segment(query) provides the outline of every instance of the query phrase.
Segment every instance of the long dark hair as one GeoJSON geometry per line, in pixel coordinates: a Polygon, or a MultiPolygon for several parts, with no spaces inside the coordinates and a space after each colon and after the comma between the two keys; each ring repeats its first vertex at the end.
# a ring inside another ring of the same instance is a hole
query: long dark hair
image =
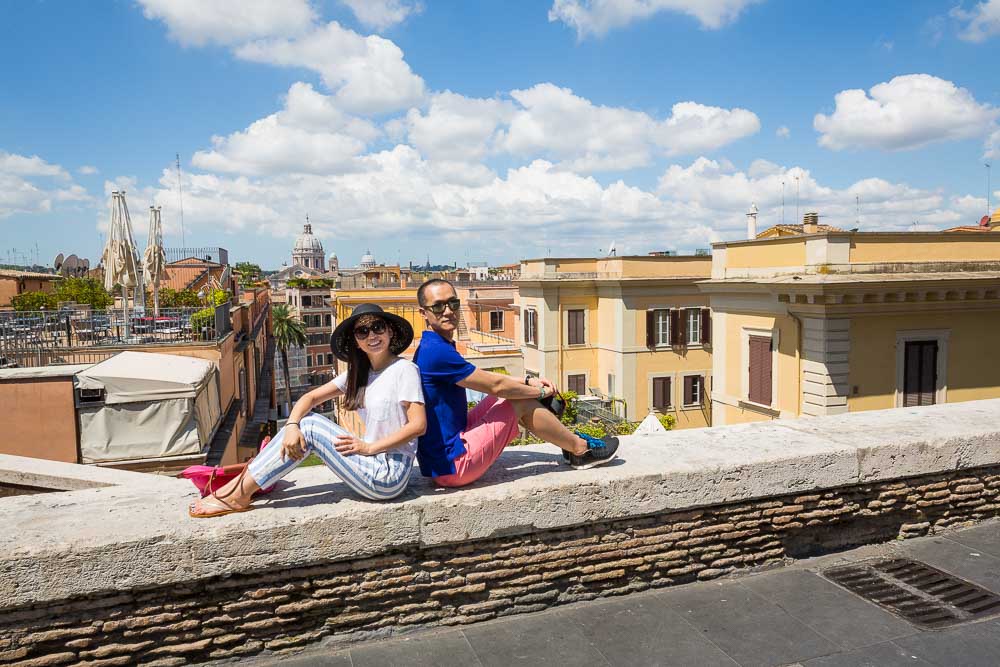
{"type": "MultiPolygon", "coordinates": [[[[346,410],[357,410],[364,407],[365,392],[368,382],[371,365],[369,357],[359,346],[352,330],[348,338],[349,356],[347,372],[347,384],[344,395],[343,406],[346,410]]],[[[376,321],[381,321],[385,324],[390,335],[389,346],[391,346],[394,333],[394,330],[385,319],[372,315],[360,317],[355,323],[355,327],[363,323],[369,325],[376,321]]]]}

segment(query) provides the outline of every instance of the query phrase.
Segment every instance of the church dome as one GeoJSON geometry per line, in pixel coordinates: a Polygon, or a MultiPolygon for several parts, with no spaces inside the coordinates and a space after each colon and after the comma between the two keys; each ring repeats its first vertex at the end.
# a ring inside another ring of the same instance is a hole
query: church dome
{"type": "Polygon", "coordinates": [[[371,267],[375,265],[375,258],[368,250],[361,260],[361,267],[371,267]]]}
{"type": "Polygon", "coordinates": [[[315,253],[324,254],[323,246],[321,242],[317,237],[313,235],[311,224],[304,224],[303,233],[297,237],[294,247],[293,254],[304,253],[312,254],[315,253]]]}

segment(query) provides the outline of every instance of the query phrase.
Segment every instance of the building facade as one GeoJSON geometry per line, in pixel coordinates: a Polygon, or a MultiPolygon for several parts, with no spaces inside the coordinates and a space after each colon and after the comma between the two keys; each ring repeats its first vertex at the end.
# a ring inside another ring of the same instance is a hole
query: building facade
{"type": "Polygon", "coordinates": [[[708,257],[680,256],[639,256],[580,259],[547,258],[522,261],[516,302],[520,317],[518,335],[527,372],[552,379],[561,389],[570,390],[588,398],[601,398],[612,411],[631,421],[639,421],[651,412],[675,415],[678,429],[711,425],[710,403],[707,398],[712,382],[711,318],[706,297],[695,284],[710,277],[711,261],[708,257]]]}
{"type": "Polygon", "coordinates": [[[1000,235],[951,233],[825,232],[812,228],[802,234],[714,244],[712,279],[699,284],[713,311],[713,352],[712,423],[720,425],[804,415],[819,415],[1000,397],[1000,360],[987,352],[991,334],[1000,324],[1000,235]]]}

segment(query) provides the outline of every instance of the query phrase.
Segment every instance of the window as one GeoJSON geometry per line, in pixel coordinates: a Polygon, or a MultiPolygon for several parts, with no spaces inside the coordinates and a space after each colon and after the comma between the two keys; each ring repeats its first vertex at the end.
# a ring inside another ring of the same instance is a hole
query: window
{"type": "Polygon", "coordinates": [[[653,408],[662,412],[671,409],[671,386],[672,382],[670,377],[657,377],[652,379],[652,390],[653,394],[652,407],[653,408]]]}
{"type": "Polygon", "coordinates": [[[585,345],[585,340],[584,324],[585,318],[585,311],[581,310],[567,310],[568,332],[567,339],[569,345],[585,345]]]}
{"type": "Polygon", "coordinates": [[[306,366],[311,368],[312,364],[312,355],[306,355],[306,366]]]}
{"type": "Polygon", "coordinates": [[[670,309],[654,309],[647,311],[647,322],[646,324],[647,338],[646,342],[648,347],[652,348],[660,346],[667,346],[671,344],[670,333],[670,309]]]}
{"type": "Polygon", "coordinates": [[[686,310],[686,344],[697,344],[701,342],[701,308],[696,309],[690,308],[686,310]]]}
{"type": "Polygon", "coordinates": [[[771,338],[766,336],[749,335],[749,382],[748,401],[769,407],[772,402],[772,361],[771,338]]]}
{"type": "Polygon", "coordinates": [[[328,314],[328,315],[323,316],[324,320],[324,326],[329,327],[327,328],[332,328],[332,316],[328,314]]]}
{"type": "Polygon", "coordinates": [[[576,374],[567,376],[567,385],[568,391],[574,392],[578,395],[586,395],[586,374],[576,374]]]}
{"type": "Polygon", "coordinates": [[[334,363],[334,355],[331,353],[327,353],[326,356],[326,364],[329,365],[333,365],[334,363]]]}
{"type": "Polygon", "coordinates": [[[239,373],[239,377],[240,397],[242,401],[240,408],[240,413],[247,416],[250,401],[247,376],[245,368],[240,368],[239,373]]]}
{"type": "Polygon", "coordinates": [[[937,367],[938,345],[937,340],[931,341],[909,341],[905,342],[904,361],[903,406],[908,407],[932,405],[935,403],[935,396],[937,381],[937,367]]]}
{"type": "Polygon", "coordinates": [[[683,387],[684,392],[683,403],[684,407],[695,406],[700,406],[703,401],[703,391],[704,377],[699,375],[690,375],[683,378],[684,382],[683,387]]]}
{"type": "Polygon", "coordinates": [[[302,306],[305,307],[311,307],[312,303],[312,300],[310,296],[302,296],[302,306]]]}
{"type": "Polygon", "coordinates": [[[525,309],[524,312],[523,330],[524,342],[529,345],[537,345],[538,341],[537,310],[532,309],[525,309]]]}
{"type": "Polygon", "coordinates": [[[504,315],[503,311],[498,310],[490,312],[490,331],[502,331],[504,328],[504,315]]]}

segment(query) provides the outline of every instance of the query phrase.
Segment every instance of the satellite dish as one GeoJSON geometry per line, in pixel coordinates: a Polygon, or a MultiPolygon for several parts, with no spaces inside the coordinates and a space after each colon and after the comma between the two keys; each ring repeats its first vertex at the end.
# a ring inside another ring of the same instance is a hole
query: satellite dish
{"type": "Polygon", "coordinates": [[[990,223],[990,216],[986,215],[984,215],[981,219],[979,223],[979,226],[984,227],[988,227],[990,223]]]}
{"type": "Polygon", "coordinates": [[[53,265],[55,270],[58,272],[62,265],[64,260],[64,257],[62,253],[59,253],[54,260],[53,265]]]}
{"type": "Polygon", "coordinates": [[[66,257],[63,263],[63,269],[64,275],[74,275],[79,265],[79,258],[74,254],[69,255],[71,256],[66,257]]]}
{"type": "Polygon", "coordinates": [[[89,272],[90,268],[90,260],[88,259],[84,259],[82,263],[82,268],[84,272],[89,272]]]}

